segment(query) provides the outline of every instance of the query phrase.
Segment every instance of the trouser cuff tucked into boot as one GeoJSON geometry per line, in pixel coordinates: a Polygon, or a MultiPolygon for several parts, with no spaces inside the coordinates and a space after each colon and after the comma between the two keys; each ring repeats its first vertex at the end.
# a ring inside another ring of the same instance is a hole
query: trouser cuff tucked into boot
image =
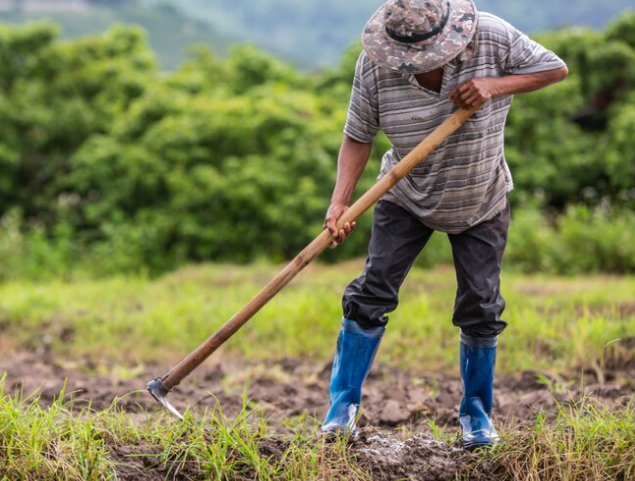
{"type": "Polygon", "coordinates": [[[463,434],[463,446],[468,449],[482,446],[492,445],[499,442],[499,438],[491,420],[491,414],[493,402],[493,385],[497,345],[497,337],[485,338],[468,336],[461,331],[460,344],[460,360],[461,376],[463,381],[464,393],[459,412],[459,419],[463,434]]]}
{"type": "Polygon", "coordinates": [[[356,419],[361,402],[362,392],[362,385],[372,365],[382,337],[385,330],[383,326],[365,329],[353,320],[343,319],[337,342],[333,363],[330,385],[330,407],[321,429],[323,433],[356,433],[356,419]]]}

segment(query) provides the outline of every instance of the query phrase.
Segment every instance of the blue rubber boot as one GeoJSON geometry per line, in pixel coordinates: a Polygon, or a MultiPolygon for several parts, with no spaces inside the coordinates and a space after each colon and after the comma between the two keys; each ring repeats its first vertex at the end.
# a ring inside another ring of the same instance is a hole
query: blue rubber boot
{"type": "Polygon", "coordinates": [[[484,446],[490,446],[499,442],[499,438],[491,420],[491,415],[493,400],[493,384],[497,345],[497,337],[489,338],[470,337],[461,332],[460,353],[460,359],[461,375],[464,387],[464,393],[459,412],[459,419],[463,434],[463,444],[466,449],[471,449],[484,446]]]}
{"type": "Polygon", "coordinates": [[[343,319],[338,338],[331,375],[330,388],[330,407],[321,429],[324,434],[332,433],[351,434],[356,434],[356,418],[360,406],[362,394],[361,388],[373,362],[385,329],[383,326],[367,329],[362,328],[357,322],[347,319],[343,319]]]}

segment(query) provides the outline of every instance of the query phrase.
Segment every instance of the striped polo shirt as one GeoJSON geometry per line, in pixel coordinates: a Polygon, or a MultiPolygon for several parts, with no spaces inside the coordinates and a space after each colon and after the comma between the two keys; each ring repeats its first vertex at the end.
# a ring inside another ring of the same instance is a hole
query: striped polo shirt
{"type": "MultiPolygon", "coordinates": [[[[377,66],[363,51],[358,60],[344,133],[355,140],[365,143],[372,142],[379,130],[383,130],[393,146],[383,157],[379,179],[446,119],[456,108],[448,97],[451,92],[469,79],[480,77],[497,77],[513,74],[525,74],[557,69],[566,65],[558,56],[532,40],[501,19],[491,14],[480,12],[473,54],[469,59],[454,59],[444,66],[442,85],[439,93],[422,88],[412,74],[402,74],[377,66]]],[[[505,207],[507,193],[513,189],[512,178],[504,156],[504,126],[513,96],[498,96],[489,101],[460,128],[386,194],[383,199],[396,203],[412,213],[427,227],[448,233],[458,233],[493,217],[505,207]]]]}

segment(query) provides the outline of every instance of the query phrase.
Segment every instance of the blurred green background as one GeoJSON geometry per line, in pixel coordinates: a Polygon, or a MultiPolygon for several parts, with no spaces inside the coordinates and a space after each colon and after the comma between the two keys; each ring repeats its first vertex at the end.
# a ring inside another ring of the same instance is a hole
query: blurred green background
{"type": "MultiPolygon", "coordinates": [[[[188,46],[193,43],[204,43],[222,54],[235,42],[253,42],[305,69],[330,66],[339,62],[343,50],[359,38],[366,21],[384,0],[260,0],[256,1],[244,0],[0,0],[0,17],[4,22],[17,23],[49,17],[62,26],[62,38],[73,38],[81,35],[102,33],[115,22],[139,24],[147,30],[151,46],[156,52],[162,68],[171,70],[178,67],[188,46]]],[[[530,2],[495,0],[474,0],[478,8],[501,16],[522,30],[530,33],[568,26],[604,27],[606,23],[633,5],[631,0],[573,0],[569,2],[556,2],[545,0],[530,2]]]]}
{"type": "MultiPolygon", "coordinates": [[[[337,156],[362,25],[380,2],[210,1],[157,2],[119,1],[4,1],[0,3],[0,200],[0,279],[94,276],[128,272],[158,274],[191,262],[279,262],[291,257],[319,233],[335,178],[337,156]]],[[[633,273],[635,267],[635,13],[622,11],[628,2],[532,3],[490,1],[478,3],[529,31],[554,28],[535,37],[567,60],[571,74],[564,83],[515,99],[506,131],[506,154],[517,186],[510,198],[515,210],[506,264],[514,270],[566,274],[594,272],[633,273]]],[[[358,232],[343,246],[322,256],[328,262],[365,255],[370,222],[369,214],[360,221],[358,232]]],[[[445,237],[437,233],[419,261],[424,267],[452,260],[445,237]]],[[[389,147],[385,138],[380,137],[358,193],[373,184],[381,155],[389,147]]]]}

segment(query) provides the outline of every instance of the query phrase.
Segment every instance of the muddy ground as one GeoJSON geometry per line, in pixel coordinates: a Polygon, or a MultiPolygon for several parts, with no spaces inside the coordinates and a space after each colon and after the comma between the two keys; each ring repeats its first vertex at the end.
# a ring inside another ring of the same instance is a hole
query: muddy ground
{"type": "MultiPolygon", "coordinates": [[[[430,421],[458,433],[457,407],[461,396],[460,379],[433,373],[412,373],[379,365],[374,367],[365,385],[361,435],[351,448],[363,468],[371,470],[376,480],[406,479],[432,481],[452,478],[466,458],[457,445],[437,442],[431,436],[430,421]]],[[[228,417],[242,409],[244,391],[250,401],[250,407],[258,407],[267,418],[271,429],[281,435],[277,441],[274,436],[260,447],[267,456],[281,456],[284,451],[284,435],[289,428],[285,420],[302,415],[310,416],[302,422],[314,425],[323,417],[328,406],[327,394],[330,364],[318,365],[286,359],[263,364],[232,360],[203,365],[171,395],[170,399],[177,409],[206,410],[219,404],[228,417]]],[[[116,397],[123,397],[117,405],[142,421],[147,411],[158,409],[157,404],[143,388],[147,380],[164,373],[169,366],[147,366],[141,370],[109,375],[94,374],[95,366],[54,360],[50,355],[22,352],[0,359],[0,374],[7,372],[5,391],[40,392],[43,405],[52,402],[67,379],[66,391],[77,409],[89,405],[96,411],[108,408],[116,397]]],[[[581,372],[577,380],[563,379],[544,372],[527,371],[516,377],[500,376],[496,379],[494,419],[498,425],[521,428],[531,423],[539,409],[547,413],[547,417],[556,415],[557,403],[576,402],[586,395],[614,408],[627,403],[633,395],[633,365],[604,366],[603,372],[581,372]]],[[[118,479],[163,479],[164,473],[157,469],[146,469],[153,463],[138,455],[145,447],[117,448],[113,455],[122,464],[118,479]]]]}

